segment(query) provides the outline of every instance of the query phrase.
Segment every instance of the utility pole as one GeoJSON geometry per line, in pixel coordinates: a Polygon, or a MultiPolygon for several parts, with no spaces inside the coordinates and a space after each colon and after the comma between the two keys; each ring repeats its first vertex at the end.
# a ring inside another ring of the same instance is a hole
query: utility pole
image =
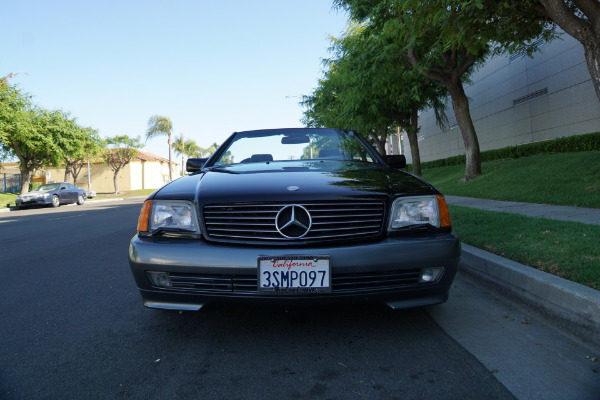
{"type": "Polygon", "coordinates": [[[87,159],[87,169],[88,187],[88,191],[91,191],[91,178],[90,165],[89,154],[88,152],[87,159]]]}

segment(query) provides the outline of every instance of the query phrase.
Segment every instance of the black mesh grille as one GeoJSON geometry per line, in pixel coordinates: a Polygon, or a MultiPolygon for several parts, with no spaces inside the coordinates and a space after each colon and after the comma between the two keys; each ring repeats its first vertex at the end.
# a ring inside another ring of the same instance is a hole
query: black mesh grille
{"type": "MultiPolygon", "coordinates": [[[[365,291],[372,292],[383,291],[418,284],[420,279],[421,269],[365,273],[343,274],[333,274],[332,279],[332,293],[357,292],[365,291]]],[[[222,293],[223,292],[257,294],[257,275],[196,274],[186,273],[171,273],[170,277],[173,289],[188,291],[196,293],[222,293]]]]}

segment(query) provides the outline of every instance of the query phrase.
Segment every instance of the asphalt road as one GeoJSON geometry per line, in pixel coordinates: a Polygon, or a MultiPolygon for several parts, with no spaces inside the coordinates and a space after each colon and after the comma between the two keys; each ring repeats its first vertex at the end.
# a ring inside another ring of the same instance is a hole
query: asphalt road
{"type": "Polygon", "coordinates": [[[20,211],[0,214],[0,399],[165,399],[442,399],[512,399],[512,395],[481,363],[442,330],[423,309],[394,312],[383,307],[364,307],[356,309],[268,309],[244,307],[209,306],[194,314],[144,309],[127,264],[128,242],[134,234],[141,202],[137,200],[20,211]]]}

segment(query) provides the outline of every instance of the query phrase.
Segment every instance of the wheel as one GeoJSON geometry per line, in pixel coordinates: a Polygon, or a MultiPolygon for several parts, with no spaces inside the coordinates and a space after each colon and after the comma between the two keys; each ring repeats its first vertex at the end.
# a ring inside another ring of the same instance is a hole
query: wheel
{"type": "Polygon", "coordinates": [[[60,205],[60,201],[58,195],[53,195],[52,198],[52,206],[55,207],[59,207],[60,205]]]}
{"type": "Polygon", "coordinates": [[[77,198],[77,205],[80,205],[84,204],[85,200],[85,197],[81,194],[79,194],[77,198]]]}

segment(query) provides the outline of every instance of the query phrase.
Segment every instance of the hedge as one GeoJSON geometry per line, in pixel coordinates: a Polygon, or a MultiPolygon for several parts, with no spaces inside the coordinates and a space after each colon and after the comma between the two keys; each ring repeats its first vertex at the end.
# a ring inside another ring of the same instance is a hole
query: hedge
{"type": "MultiPolygon", "coordinates": [[[[591,151],[600,151],[600,132],[587,134],[565,137],[539,142],[509,147],[481,152],[482,162],[503,159],[516,159],[546,153],[561,153],[591,151]]],[[[421,164],[423,169],[457,165],[463,165],[467,162],[464,154],[443,159],[425,162],[421,164]]],[[[407,167],[412,170],[412,164],[407,167]]]]}

